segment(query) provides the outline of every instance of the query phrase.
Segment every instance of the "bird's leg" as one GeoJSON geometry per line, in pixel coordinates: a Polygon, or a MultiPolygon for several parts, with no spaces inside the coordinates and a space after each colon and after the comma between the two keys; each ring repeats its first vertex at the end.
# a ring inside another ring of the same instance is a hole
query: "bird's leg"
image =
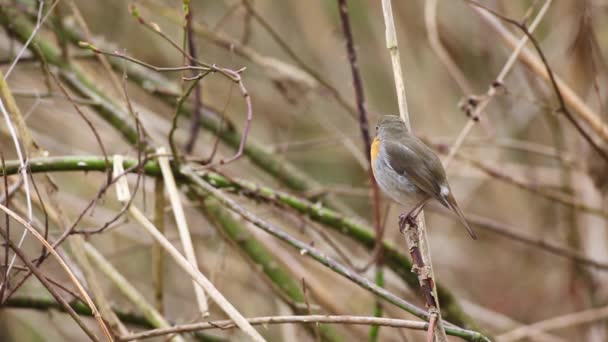
{"type": "Polygon", "coordinates": [[[399,228],[402,235],[405,228],[408,224],[410,227],[417,228],[416,218],[420,213],[426,204],[430,199],[426,199],[422,201],[406,214],[401,214],[399,217],[399,228]]]}

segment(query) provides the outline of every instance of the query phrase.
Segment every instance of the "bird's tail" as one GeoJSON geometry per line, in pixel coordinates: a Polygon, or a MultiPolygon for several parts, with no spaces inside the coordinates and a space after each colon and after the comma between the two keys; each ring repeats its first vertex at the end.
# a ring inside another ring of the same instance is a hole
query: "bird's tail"
{"type": "Polygon", "coordinates": [[[471,237],[475,240],[477,240],[477,236],[476,235],[471,228],[466,219],[463,213],[460,209],[454,197],[450,191],[444,198],[448,206],[451,210],[457,214],[461,222],[466,228],[471,237]]]}

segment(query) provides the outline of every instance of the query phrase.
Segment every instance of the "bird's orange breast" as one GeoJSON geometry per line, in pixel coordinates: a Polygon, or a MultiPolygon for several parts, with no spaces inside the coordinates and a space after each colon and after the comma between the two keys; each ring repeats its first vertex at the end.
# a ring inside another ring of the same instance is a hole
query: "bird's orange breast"
{"type": "Polygon", "coordinates": [[[378,155],[380,151],[380,145],[381,141],[377,138],[379,137],[375,137],[371,145],[370,154],[372,163],[374,162],[378,155]]]}

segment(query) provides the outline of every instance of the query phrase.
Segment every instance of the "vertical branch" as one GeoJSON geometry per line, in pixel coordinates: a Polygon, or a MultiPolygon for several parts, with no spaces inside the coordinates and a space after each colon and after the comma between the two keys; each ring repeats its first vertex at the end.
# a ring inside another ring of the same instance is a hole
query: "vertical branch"
{"type": "MultiPolygon", "coordinates": [[[[16,152],[20,165],[20,169],[21,177],[24,183],[24,188],[26,197],[28,222],[32,222],[33,215],[29,181],[27,171],[27,153],[30,149],[35,148],[35,145],[19,109],[2,73],[0,71],[0,110],[3,116],[14,144],[16,152]],[[24,142],[24,151],[22,151],[20,140],[24,142]]],[[[4,282],[0,284],[0,288],[5,288],[11,270],[16,260],[17,254],[14,254],[7,268],[6,273],[7,277],[4,282]]],[[[17,245],[20,249],[28,233],[28,230],[24,230],[17,245]]]]}
{"type": "MultiPolygon", "coordinates": [[[[348,12],[348,8],[346,0],[338,0],[339,12],[343,31],[346,42],[346,48],[351,69],[353,81],[353,85],[359,117],[359,123],[367,159],[368,169],[367,169],[369,181],[372,189],[376,238],[375,246],[370,263],[364,267],[364,269],[370,266],[374,259],[377,263],[377,275],[376,280],[383,280],[382,271],[382,253],[383,227],[380,221],[380,196],[379,189],[374,177],[371,166],[371,156],[369,152],[371,148],[371,139],[369,129],[368,113],[365,104],[365,99],[362,79],[359,70],[352,31],[348,12]]],[[[375,313],[381,316],[380,301],[377,299],[375,313]]],[[[377,326],[370,331],[370,336],[377,336],[377,326]]],[[[382,287],[382,282],[376,284],[382,287]]]]}
{"type": "MultiPolygon", "coordinates": [[[[10,249],[9,245],[8,240],[10,240],[10,221],[9,216],[5,213],[5,227],[6,241],[4,241],[4,263],[6,268],[3,274],[2,282],[5,286],[0,286],[0,303],[4,303],[4,296],[5,290],[9,285],[9,271],[8,267],[6,267],[9,263],[9,253],[10,249]]],[[[4,204],[8,209],[9,205],[9,195],[8,176],[4,170],[6,170],[6,165],[4,155],[0,150],[0,158],[2,166],[3,172],[4,194],[4,200],[0,202],[0,204],[4,204]]]]}
{"type": "MultiPolygon", "coordinates": [[[[431,261],[430,247],[427,236],[423,210],[417,217],[417,224],[409,225],[409,229],[405,229],[405,220],[400,220],[400,229],[404,234],[413,260],[414,266],[413,271],[417,274],[430,315],[427,341],[433,341],[442,342],[447,340],[441,317],[434,274],[431,261]]],[[[387,47],[391,56],[396,88],[399,104],[400,116],[405,123],[407,128],[411,130],[406,99],[405,88],[400,63],[397,39],[392,11],[391,0],[382,0],[382,5],[386,29],[386,39],[387,47]]]]}
{"type": "MultiPolygon", "coordinates": [[[[191,154],[194,148],[198,136],[201,123],[202,109],[202,102],[201,83],[197,82],[194,89],[194,104],[192,112],[192,120],[190,130],[190,134],[185,149],[187,154],[191,154]]],[[[193,61],[198,59],[197,54],[196,42],[192,25],[193,17],[192,6],[190,2],[187,3],[188,11],[186,15],[186,31],[188,46],[188,51],[192,59],[189,59],[189,65],[193,66],[196,65],[193,61]]],[[[192,72],[195,76],[196,72],[192,72]]]]}
{"type": "MultiPolygon", "coordinates": [[[[158,242],[155,242],[153,249],[153,277],[154,293],[156,308],[161,314],[164,312],[163,290],[164,278],[163,276],[164,272],[164,253],[162,248],[158,242]]],[[[160,177],[155,179],[154,200],[154,224],[159,230],[161,234],[165,234],[165,214],[164,210],[165,206],[164,189],[164,183],[160,177]]]]}
{"type": "Polygon", "coordinates": [[[408,130],[411,130],[407,101],[400,60],[400,54],[398,48],[397,39],[392,11],[391,0],[382,0],[382,5],[385,24],[386,45],[390,55],[391,59],[394,76],[396,91],[398,102],[400,116],[405,123],[408,130]]]}
{"type": "Polygon", "coordinates": [[[380,197],[379,190],[374,178],[370,163],[371,161],[369,151],[371,147],[371,137],[369,131],[368,115],[365,104],[365,99],[363,89],[363,85],[358,66],[353,37],[348,14],[348,8],[345,0],[338,0],[340,16],[346,41],[346,47],[351,68],[353,83],[359,116],[359,123],[368,163],[368,174],[372,188],[373,195],[375,227],[377,242],[376,247],[378,255],[382,244],[378,242],[382,240],[383,230],[380,221],[380,197]]]}

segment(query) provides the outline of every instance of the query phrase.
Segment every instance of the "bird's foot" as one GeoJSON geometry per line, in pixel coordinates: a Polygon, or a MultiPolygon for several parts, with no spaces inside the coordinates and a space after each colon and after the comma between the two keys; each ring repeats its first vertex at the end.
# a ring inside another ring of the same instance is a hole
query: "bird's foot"
{"type": "Polygon", "coordinates": [[[418,226],[416,220],[417,219],[409,214],[401,214],[399,217],[399,226],[400,232],[402,235],[404,231],[407,225],[415,229],[419,227],[418,226]]]}

